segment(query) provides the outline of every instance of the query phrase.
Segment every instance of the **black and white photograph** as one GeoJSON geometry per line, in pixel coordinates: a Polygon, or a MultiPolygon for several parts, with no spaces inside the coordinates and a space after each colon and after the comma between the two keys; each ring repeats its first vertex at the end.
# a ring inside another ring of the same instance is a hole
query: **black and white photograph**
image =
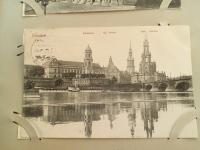
{"type": "MultiPolygon", "coordinates": [[[[140,26],[131,27],[99,27],[77,28],[50,28],[24,29],[24,92],[22,106],[22,114],[30,123],[35,129],[40,137],[47,138],[168,138],[173,125],[180,116],[188,112],[194,111],[194,103],[192,77],[191,55],[190,42],[190,31],[188,26],[140,26]]],[[[197,130],[196,119],[185,127],[181,137],[192,138],[197,137],[197,130]]],[[[27,135],[23,129],[19,127],[19,138],[26,138],[27,135]]]]}
{"type": "MultiPolygon", "coordinates": [[[[35,0],[35,3],[39,3],[38,4],[43,10],[45,14],[61,14],[65,13],[84,12],[91,12],[110,11],[131,10],[137,10],[154,9],[158,9],[163,6],[161,5],[167,5],[169,9],[170,8],[180,8],[181,6],[181,0],[35,0]]],[[[34,10],[27,4],[25,2],[23,9],[23,15],[26,16],[36,15],[34,10]]]]}

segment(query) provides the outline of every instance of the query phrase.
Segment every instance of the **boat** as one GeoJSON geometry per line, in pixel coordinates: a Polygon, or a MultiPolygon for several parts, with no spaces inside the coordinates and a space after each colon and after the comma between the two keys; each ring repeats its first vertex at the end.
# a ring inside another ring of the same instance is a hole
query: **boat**
{"type": "Polygon", "coordinates": [[[68,87],[68,91],[75,92],[79,92],[81,90],[77,87],[68,87]]]}

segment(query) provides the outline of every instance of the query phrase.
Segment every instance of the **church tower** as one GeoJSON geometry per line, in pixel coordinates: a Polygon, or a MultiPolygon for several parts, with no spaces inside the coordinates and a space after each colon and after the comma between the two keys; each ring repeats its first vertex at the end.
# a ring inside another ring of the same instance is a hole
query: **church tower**
{"type": "Polygon", "coordinates": [[[146,36],[145,39],[143,43],[143,50],[144,48],[142,55],[142,59],[140,63],[140,70],[139,70],[141,74],[146,75],[154,75],[154,74],[156,71],[156,63],[151,61],[151,54],[149,50],[149,42],[146,36]]]}
{"type": "Polygon", "coordinates": [[[93,72],[92,69],[93,58],[92,57],[92,51],[89,45],[88,45],[86,49],[85,50],[84,66],[84,70],[85,74],[89,74],[93,72]]]}
{"type": "Polygon", "coordinates": [[[151,53],[149,51],[149,42],[147,38],[148,37],[146,37],[143,44],[144,48],[144,50],[142,60],[145,62],[151,62],[151,53]]]}
{"type": "Polygon", "coordinates": [[[133,74],[135,72],[134,59],[132,53],[131,41],[130,44],[129,51],[127,61],[127,66],[126,70],[129,74],[133,74]]]}

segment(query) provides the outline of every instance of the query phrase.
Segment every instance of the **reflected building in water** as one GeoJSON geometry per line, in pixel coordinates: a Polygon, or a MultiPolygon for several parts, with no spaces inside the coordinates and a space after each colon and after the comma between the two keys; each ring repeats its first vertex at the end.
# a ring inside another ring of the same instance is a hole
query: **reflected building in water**
{"type": "Polygon", "coordinates": [[[141,102],[140,105],[141,116],[144,123],[144,129],[146,133],[147,137],[148,138],[152,138],[152,135],[154,131],[154,123],[159,121],[158,120],[159,116],[158,113],[161,109],[165,111],[167,108],[167,101],[163,101],[165,102],[141,102]]]}
{"type": "Polygon", "coordinates": [[[100,120],[100,116],[103,112],[102,110],[106,109],[104,104],[96,104],[98,105],[92,104],[93,105],[87,104],[68,104],[64,106],[44,106],[43,108],[45,113],[43,113],[43,118],[44,120],[49,122],[53,125],[62,123],[73,122],[77,122],[85,120],[86,116],[92,115],[92,119],[96,121],[96,120],[100,120]]]}
{"type": "Polygon", "coordinates": [[[105,113],[107,114],[109,122],[110,122],[110,129],[112,129],[114,127],[113,122],[116,118],[116,114],[117,116],[120,112],[120,103],[109,103],[105,105],[105,113]]]}
{"type": "Polygon", "coordinates": [[[167,111],[167,101],[160,102],[152,101],[146,102],[119,102],[96,104],[68,104],[64,106],[52,106],[48,105],[33,107],[24,107],[23,112],[24,116],[29,117],[42,117],[42,120],[47,122],[51,124],[52,126],[56,126],[56,124],[63,124],[75,122],[83,122],[84,133],[85,137],[91,137],[94,131],[92,127],[93,125],[93,121],[100,121],[106,118],[102,116],[106,116],[110,123],[107,128],[113,129],[114,125],[113,121],[116,120],[118,115],[124,110],[127,114],[128,124],[130,132],[130,137],[134,137],[137,124],[136,119],[137,121],[137,113],[141,112],[141,117],[144,123],[144,130],[146,133],[147,138],[151,138],[155,130],[154,126],[155,122],[158,122],[159,116],[159,111],[167,111]],[[36,114],[32,112],[41,112],[36,114]]]}
{"type": "Polygon", "coordinates": [[[92,133],[92,126],[93,116],[91,111],[86,108],[84,114],[84,120],[82,121],[84,121],[85,135],[87,137],[91,137],[92,133]]]}
{"type": "Polygon", "coordinates": [[[128,124],[130,128],[130,132],[132,137],[134,137],[136,124],[136,106],[137,108],[136,104],[138,103],[132,102],[131,107],[131,108],[128,112],[128,124]]]}

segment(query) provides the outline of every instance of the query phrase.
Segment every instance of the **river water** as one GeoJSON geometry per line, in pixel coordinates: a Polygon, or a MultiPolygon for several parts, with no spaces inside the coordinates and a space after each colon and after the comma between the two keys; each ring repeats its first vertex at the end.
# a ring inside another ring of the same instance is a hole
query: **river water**
{"type": "MultiPolygon", "coordinates": [[[[61,93],[41,93],[39,98],[25,98],[23,102],[23,114],[34,127],[41,137],[52,138],[126,138],[157,138],[168,137],[172,125],[181,114],[194,110],[194,104],[193,95],[191,92],[185,93],[177,93],[173,92],[169,93],[166,92],[162,93],[139,93],[117,92],[67,92],[61,93]]],[[[196,131],[196,124],[192,123],[190,126],[189,131],[187,136],[193,137],[196,131]]],[[[21,138],[25,135],[21,129],[21,138]]]]}

